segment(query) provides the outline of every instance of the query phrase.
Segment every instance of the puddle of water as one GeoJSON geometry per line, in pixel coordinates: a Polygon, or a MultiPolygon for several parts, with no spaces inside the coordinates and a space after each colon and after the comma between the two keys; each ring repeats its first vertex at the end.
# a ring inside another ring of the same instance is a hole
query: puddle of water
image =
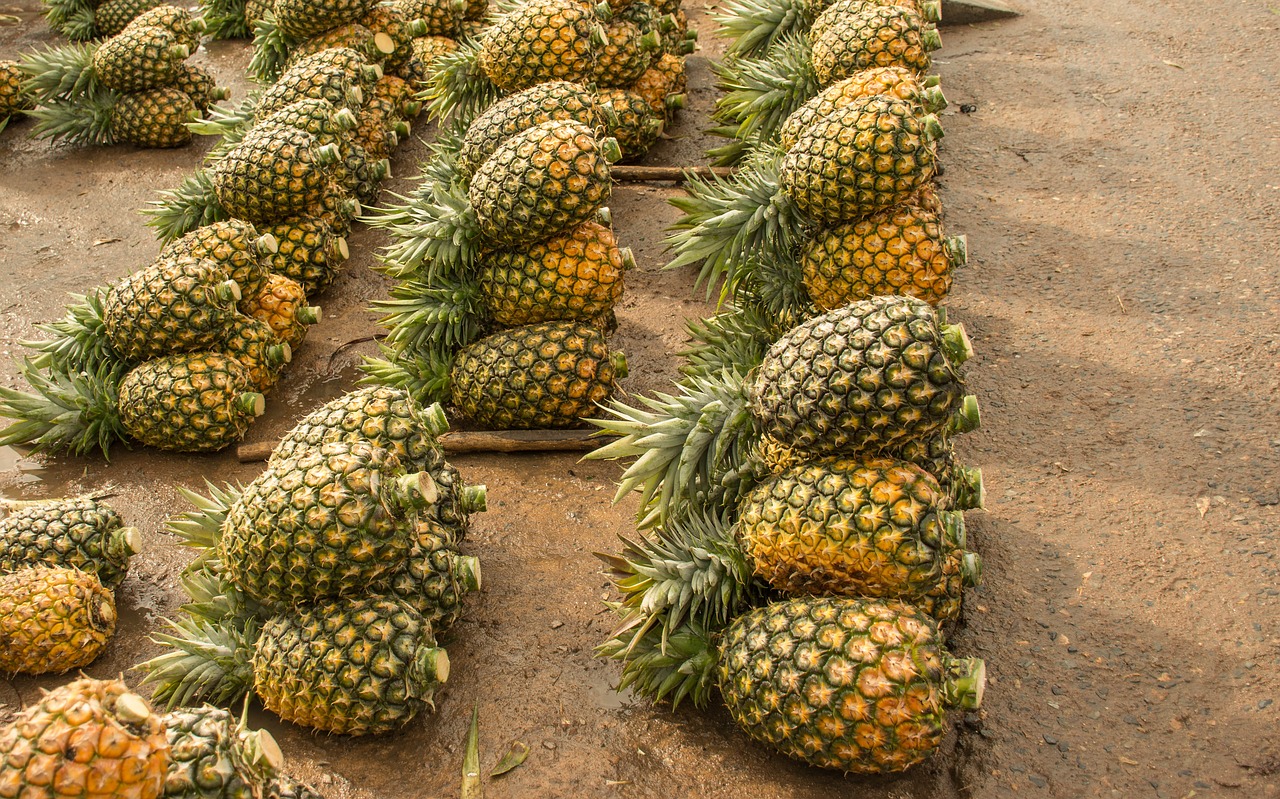
{"type": "Polygon", "coordinates": [[[12,447],[5,446],[0,448],[0,474],[13,473],[14,477],[8,482],[18,486],[38,484],[45,480],[41,475],[45,467],[41,462],[27,456],[12,447]]]}

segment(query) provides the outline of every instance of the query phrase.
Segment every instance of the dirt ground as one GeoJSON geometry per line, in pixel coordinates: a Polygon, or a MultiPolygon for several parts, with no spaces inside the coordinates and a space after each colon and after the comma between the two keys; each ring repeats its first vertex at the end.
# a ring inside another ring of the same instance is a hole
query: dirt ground
{"type": "MultiPolygon", "coordinates": [[[[968,515],[971,537],[985,560],[985,583],[972,594],[951,648],[986,659],[991,677],[983,711],[956,718],[957,730],[938,757],[894,780],[846,778],[805,768],[752,744],[721,712],[659,707],[611,691],[618,670],[590,654],[611,624],[600,605],[608,586],[591,552],[615,549],[616,535],[630,532],[631,501],[609,505],[619,468],[565,456],[455,456],[468,481],[488,484],[490,501],[466,547],[483,561],[485,589],[447,640],[454,671],[435,712],[393,736],[362,740],[320,736],[257,715],[279,738],[293,771],[337,797],[444,797],[457,795],[463,741],[472,704],[480,706],[482,766],[489,769],[515,739],[532,747],[526,764],[487,785],[489,797],[878,797],[1279,796],[1280,594],[1276,556],[1280,429],[1277,313],[1280,294],[1280,47],[1280,7],[1269,0],[1014,0],[1024,15],[1012,21],[945,29],[936,62],[946,94],[943,195],[949,231],[968,234],[971,266],[957,277],[950,317],[965,324],[979,354],[968,365],[969,385],[982,401],[985,427],[960,441],[963,456],[986,473],[988,507],[968,515]]],[[[0,381],[18,386],[15,342],[60,314],[66,293],[104,284],[148,263],[159,247],[134,211],[193,169],[208,141],[174,152],[52,147],[26,140],[27,122],[0,133],[0,381]]],[[[110,462],[0,451],[0,495],[28,500],[115,486],[113,504],[142,531],[145,545],[121,591],[121,632],[89,673],[114,676],[161,649],[147,637],[181,600],[175,577],[189,556],[161,526],[182,505],[174,487],[253,478],[260,467],[238,464],[232,453],[193,458],[120,448],[110,462]]],[[[616,340],[632,362],[628,392],[662,389],[674,376],[686,317],[709,310],[692,292],[692,274],[661,272],[670,187],[625,186],[611,201],[618,235],[637,254],[616,340]]],[[[351,236],[352,260],[338,284],[321,297],[326,319],[303,346],[249,440],[273,440],[306,410],[350,388],[376,325],[365,307],[387,287],[369,268],[382,236],[361,228],[351,236]]],[[[691,106],[647,164],[695,164],[708,142],[700,133],[715,97],[707,60],[719,54],[706,7],[690,7],[704,45],[691,62],[691,106]]],[[[36,0],[0,0],[22,24],[0,23],[0,59],[56,40],[39,19],[36,0]]],[[[196,56],[243,96],[246,45],[221,42],[196,56]]],[[[0,684],[0,719],[60,680],[17,678],[0,684]]],[[[406,190],[424,148],[417,140],[400,149],[391,190],[406,190]]]]}

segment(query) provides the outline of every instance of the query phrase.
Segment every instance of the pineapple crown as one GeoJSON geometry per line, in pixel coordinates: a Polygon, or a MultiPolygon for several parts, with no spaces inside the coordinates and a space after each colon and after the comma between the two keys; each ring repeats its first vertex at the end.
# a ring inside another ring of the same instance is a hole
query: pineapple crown
{"type": "Polygon", "coordinates": [[[206,155],[205,162],[212,163],[220,159],[236,144],[241,140],[251,125],[258,105],[262,96],[260,91],[254,91],[247,94],[243,100],[231,107],[211,106],[205,113],[203,119],[188,123],[187,128],[197,135],[220,136],[224,138],[206,155]]]}
{"type": "Polygon", "coordinates": [[[717,661],[712,639],[712,632],[691,618],[667,634],[651,625],[646,626],[644,614],[637,612],[626,612],[617,603],[605,603],[624,618],[607,641],[596,647],[595,655],[623,662],[622,674],[617,691],[629,689],[656,700],[670,699],[674,708],[688,696],[697,707],[705,707],[714,685],[714,671],[717,661]]]}
{"type": "Polygon", "coordinates": [[[49,339],[20,341],[21,345],[41,353],[31,360],[34,366],[67,374],[77,373],[82,371],[97,372],[121,361],[112,347],[106,334],[103,316],[103,302],[110,288],[101,287],[82,295],[71,295],[72,302],[66,306],[66,315],[59,321],[35,325],[39,331],[50,335],[49,339]]]}
{"type": "Polygon", "coordinates": [[[371,226],[387,229],[395,242],[386,248],[379,259],[385,264],[384,271],[392,276],[403,277],[421,272],[430,277],[437,275],[453,276],[465,273],[478,259],[480,231],[478,218],[464,188],[457,184],[434,183],[422,187],[410,197],[397,196],[404,202],[363,220],[371,226]]]}
{"type": "Polygon", "coordinates": [[[665,268],[675,269],[692,264],[702,264],[695,285],[706,284],[708,299],[718,286],[722,302],[736,290],[745,273],[744,266],[754,263],[785,263],[792,259],[805,225],[798,211],[780,190],[779,177],[780,156],[776,151],[755,153],[732,178],[709,177],[705,179],[690,176],[685,187],[689,196],[672,198],[669,202],[684,213],[672,226],[666,243],[677,255],[665,268]]]}
{"type": "Polygon", "coordinates": [[[721,122],[738,125],[735,137],[744,139],[754,136],[765,142],[774,142],[787,117],[822,89],[811,62],[811,45],[803,35],[789,35],[762,58],[729,59],[716,67],[717,85],[724,93],[717,101],[714,118],[721,122]]]}
{"type": "Polygon", "coordinates": [[[449,352],[476,341],[483,334],[484,312],[478,281],[470,277],[451,277],[427,274],[416,280],[399,283],[390,290],[391,299],[373,302],[372,309],[382,315],[378,323],[388,330],[386,344],[398,350],[449,352]]]}
{"type": "Polygon", "coordinates": [[[189,175],[177,189],[162,191],[159,199],[150,201],[141,213],[149,218],[146,224],[154,229],[158,239],[165,243],[175,240],[200,227],[229,219],[229,215],[222,207],[217,197],[209,169],[200,169],[189,175]]]}
{"type": "Polygon", "coordinates": [[[76,95],[66,98],[52,98],[39,108],[29,112],[37,121],[33,134],[35,138],[55,141],[64,140],[76,146],[96,146],[116,143],[113,127],[114,110],[120,96],[111,90],[101,89],[96,92],[76,95]]]}
{"type": "Polygon", "coordinates": [[[177,621],[166,620],[172,632],[155,634],[152,640],[173,650],[139,664],[135,668],[144,674],[142,684],[155,684],[153,700],[170,708],[205,703],[226,706],[246,697],[252,687],[253,677],[251,661],[254,643],[261,627],[256,619],[245,619],[239,626],[228,619],[218,623],[187,617],[177,621]]]}
{"type": "Polygon", "coordinates": [[[363,385],[384,385],[405,390],[414,401],[420,404],[429,404],[448,401],[450,397],[451,377],[454,354],[398,352],[383,345],[379,345],[386,358],[365,358],[361,368],[367,375],[358,382],[363,385]]]}
{"type": "Polygon", "coordinates": [[[29,360],[24,362],[21,373],[36,393],[27,393],[0,386],[0,415],[17,420],[0,433],[0,445],[31,444],[37,452],[69,450],[78,455],[99,450],[107,457],[111,443],[127,438],[117,410],[117,390],[125,368],[118,364],[103,365],[97,371],[66,374],[53,370],[45,374],[29,360]]]}
{"type": "Polygon", "coordinates": [[[71,99],[85,95],[94,96],[103,90],[98,81],[92,65],[96,44],[83,44],[35,51],[26,54],[19,60],[19,68],[27,78],[26,90],[38,105],[44,105],[56,98],[71,99]]]}
{"type": "Polygon", "coordinates": [[[728,49],[728,55],[749,58],[759,57],[770,51],[790,34],[804,34],[812,23],[806,0],[732,0],[720,6],[719,13],[713,17],[719,25],[718,35],[733,39],[728,49]]]}
{"type": "Polygon", "coordinates": [[[981,468],[957,466],[952,469],[951,480],[953,487],[953,500],[955,507],[959,510],[983,509],[985,505],[985,488],[981,468]]]}
{"type": "Polygon", "coordinates": [[[207,27],[207,34],[214,40],[251,38],[251,32],[245,12],[245,3],[241,0],[205,0],[202,11],[207,27]]]}
{"type": "Polygon", "coordinates": [[[689,620],[705,628],[718,628],[728,624],[741,610],[763,594],[763,587],[753,579],[751,566],[734,539],[730,521],[725,515],[702,512],[675,519],[633,540],[622,537],[623,549],[620,555],[595,554],[607,565],[609,578],[622,597],[619,607],[629,613],[639,613],[645,617],[635,635],[642,636],[651,627],[661,630],[662,645],[666,647],[671,633],[689,620]]]}
{"type": "Polygon", "coordinates": [[[677,383],[678,395],[659,393],[652,397],[638,396],[644,408],[633,407],[615,399],[607,409],[613,418],[587,420],[608,434],[620,437],[588,454],[585,459],[598,460],[637,457],[624,472],[614,502],[618,502],[633,490],[641,493],[637,527],[646,528],[667,523],[670,519],[690,515],[700,508],[734,506],[745,487],[740,478],[759,435],[748,409],[741,372],[726,370],[718,375],[687,377],[677,383]]]}
{"type": "Polygon", "coordinates": [[[57,28],[69,39],[73,41],[88,41],[94,39],[98,33],[96,12],[94,8],[78,3],[71,3],[74,9],[57,28]]]}
{"type": "MultiPolygon", "coordinates": [[[[66,34],[64,27],[72,17],[89,12],[89,17],[92,21],[92,4],[86,0],[48,0],[44,5],[44,15],[50,26],[66,34]]],[[[92,30],[89,30],[90,36],[77,38],[92,38],[92,30]]]]}
{"type": "Polygon", "coordinates": [[[284,70],[291,50],[298,45],[299,41],[283,32],[280,28],[273,10],[267,9],[254,26],[253,54],[248,71],[252,79],[263,84],[270,84],[276,81],[284,70]]]}
{"type": "Polygon", "coordinates": [[[781,334],[774,316],[756,306],[734,304],[714,315],[699,321],[690,321],[686,327],[695,344],[679,354],[688,361],[680,370],[683,374],[694,377],[712,377],[728,369],[738,369],[744,372],[759,364],[770,346],[781,334]]]}
{"type": "Polygon", "coordinates": [[[438,56],[432,64],[433,73],[423,94],[429,119],[443,119],[455,116],[468,123],[501,97],[501,91],[487,76],[479,64],[480,42],[476,39],[468,39],[460,42],[457,50],[438,56]]]}
{"type": "Polygon", "coordinates": [[[181,544],[200,550],[197,556],[187,568],[186,572],[193,572],[208,567],[216,569],[216,560],[218,544],[221,537],[221,527],[231,506],[239,499],[243,492],[243,486],[227,484],[220,488],[206,479],[205,484],[206,496],[181,486],[177,488],[180,495],[193,506],[192,510],[170,517],[165,524],[166,528],[177,536],[181,544]]]}

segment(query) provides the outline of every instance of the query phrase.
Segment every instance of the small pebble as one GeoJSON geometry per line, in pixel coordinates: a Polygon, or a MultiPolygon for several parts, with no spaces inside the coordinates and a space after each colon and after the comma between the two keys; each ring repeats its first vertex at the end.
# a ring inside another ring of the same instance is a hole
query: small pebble
{"type": "Polygon", "coordinates": [[[1047,780],[1043,777],[1033,774],[1029,774],[1028,779],[1031,783],[1040,788],[1043,788],[1047,787],[1047,780]]]}
{"type": "Polygon", "coordinates": [[[553,741],[545,740],[542,744],[545,749],[550,750],[556,750],[556,745],[553,741]]]}
{"type": "Polygon", "coordinates": [[[558,620],[551,623],[551,629],[558,629],[564,626],[564,622],[558,620]]]}

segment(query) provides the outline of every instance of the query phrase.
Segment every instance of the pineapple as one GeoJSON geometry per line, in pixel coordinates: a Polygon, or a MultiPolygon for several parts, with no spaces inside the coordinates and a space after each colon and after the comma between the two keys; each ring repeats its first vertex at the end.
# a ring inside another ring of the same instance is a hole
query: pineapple
{"type": "Polygon", "coordinates": [[[931,65],[930,51],[941,47],[941,42],[935,28],[927,27],[924,18],[912,9],[887,5],[868,5],[862,0],[837,0],[815,20],[809,35],[812,45],[812,62],[818,79],[824,86],[870,68],[900,66],[920,74],[927,72],[931,65]]]}
{"type": "Polygon", "coordinates": [[[191,48],[170,30],[152,26],[135,26],[131,25],[123,31],[102,43],[93,51],[91,64],[95,78],[103,87],[121,92],[133,92],[170,86],[175,82],[181,63],[191,54],[191,48]]]}
{"type": "Polygon", "coordinates": [[[687,79],[685,75],[685,63],[682,57],[670,54],[663,54],[660,58],[651,64],[640,77],[627,88],[645,99],[653,113],[666,116],[683,106],[683,94],[687,88],[687,79]]]}
{"type": "Polygon", "coordinates": [[[215,262],[184,257],[162,260],[119,281],[107,293],[102,305],[102,324],[112,351],[126,362],[137,362],[170,354],[205,348],[218,339],[236,314],[235,305],[241,298],[240,288],[215,262]]]}
{"type": "Polygon", "coordinates": [[[238,307],[241,313],[267,323],[283,341],[292,348],[297,348],[303,341],[310,326],[321,322],[322,312],[320,307],[306,305],[306,293],[301,284],[287,277],[270,272],[259,291],[242,299],[238,307]]]}
{"type": "Polygon", "coordinates": [[[130,557],[139,549],[138,530],[123,526],[123,521],[115,511],[91,498],[73,498],[24,503],[7,503],[10,509],[8,515],[0,521],[0,574],[37,566],[53,566],[77,569],[96,576],[107,590],[114,591],[126,577],[130,557]]]}
{"type": "Polygon", "coordinates": [[[269,273],[264,259],[276,253],[280,247],[273,235],[258,232],[250,223],[236,218],[203,226],[164,247],[159,256],[160,262],[183,258],[194,258],[213,262],[235,281],[242,295],[241,300],[259,293],[267,281],[269,273]]]}
{"type": "Polygon", "coordinates": [[[944,528],[955,520],[945,512],[946,498],[936,481],[919,467],[893,460],[838,457],[808,461],[782,472],[749,492],[739,507],[737,534],[759,577],[783,593],[887,597],[915,600],[937,586],[942,576],[944,528]]]}
{"type": "Polygon", "coordinates": [[[513,327],[554,320],[590,320],[610,313],[622,295],[624,270],[635,265],[630,249],[619,249],[611,230],[594,222],[585,222],[535,244],[496,251],[481,259],[479,287],[483,304],[490,320],[501,327],[513,327]]]}
{"type": "Polygon", "coordinates": [[[814,123],[854,101],[875,95],[888,95],[919,106],[926,113],[934,113],[946,108],[947,102],[939,87],[919,78],[911,71],[902,67],[883,67],[864,70],[830,85],[788,116],[779,130],[779,143],[785,149],[790,149],[804,130],[814,123]]]}
{"type": "Polygon", "coordinates": [[[805,245],[800,257],[806,291],[816,307],[823,311],[835,309],[855,300],[875,295],[909,295],[936,305],[944,300],[950,288],[952,268],[965,264],[966,247],[964,237],[942,237],[939,216],[903,204],[836,227],[819,229],[805,245]]]}
{"type": "Polygon", "coordinates": [[[307,39],[325,32],[330,29],[365,17],[376,5],[377,0],[325,0],[318,2],[311,0],[274,0],[273,9],[277,26],[285,35],[298,39],[307,39]]]}
{"type": "Polygon", "coordinates": [[[599,92],[600,101],[609,105],[613,112],[615,121],[607,127],[607,133],[618,141],[622,161],[632,161],[643,157],[658,140],[663,131],[665,122],[665,110],[657,113],[653,112],[648,101],[639,94],[623,89],[604,89],[599,92]]]}
{"type": "Polygon", "coordinates": [[[170,761],[165,781],[164,796],[170,799],[227,799],[258,796],[264,783],[277,778],[284,757],[271,735],[263,730],[249,732],[236,716],[223,709],[207,705],[201,707],[169,711],[161,716],[170,750],[170,761]]]}
{"type": "Polygon", "coordinates": [[[163,87],[121,94],[103,90],[91,95],[49,99],[40,107],[29,113],[38,120],[34,133],[35,137],[54,141],[63,140],[73,144],[95,146],[122,143],[147,148],[168,148],[184,146],[192,141],[192,132],[186,125],[200,116],[197,107],[189,95],[173,87],[163,87]]]}
{"type": "Polygon", "coordinates": [[[217,353],[205,352],[171,356],[148,361],[132,369],[121,382],[118,389],[118,411],[120,423],[133,439],[158,449],[185,452],[216,451],[242,439],[252,421],[264,411],[264,396],[251,390],[248,373],[236,360],[217,353]]]}
{"type": "Polygon", "coordinates": [[[860,300],[793,328],[770,348],[759,368],[744,385],[752,414],[760,421],[762,431],[811,453],[878,452],[941,431],[961,404],[964,389],[957,368],[972,352],[961,328],[942,328],[929,304],[909,297],[885,296],[860,300]]]}
{"type": "MultiPolygon", "coordinates": [[[[436,478],[444,457],[435,438],[449,429],[440,405],[420,408],[404,390],[385,386],[367,386],[352,391],[313,411],[299,422],[279,443],[271,456],[273,460],[287,460],[316,449],[326,442],[368,443],[391,452],[407,467],[419,471],[431,471],[436,478]]],[[[475,500],[469,500],[468,512],[475,509],[475,500]]],[[[479,501],[483,505],[483,489],[479,501]]]]}
{"type": "Polygon", "coordinates": [[[424,266],[429,274],[456,276],[473,266],[480,247],[495,249],[539,240],[592,218],[610,195],[609,162],[618,155],[616,140],[596,138],[588,127],[576,122],[552,120],[523,130],[501,144],[483,163],[466,188],[455,182],[418,193],[405,206],[384,209],[369,223],[393,229],[397,241],[383,258],[393,275],[405,278],[424,266]]]}
{"type": "Polygon", "coordinates": [[[597,51],[595,65],[589,81],[603,87],[624,87],[634,82],[650,67],[654,52],[661,48],[661,40],[655,31],[644,32],[635,24],[623,18],[613,18],[605,27],[608,43],[597,51]]]}
{"type": "MultiPolygon", "coordinates": [[[[347,108],[354,112],[362,106],[364,99],[363,85],[366,70],[370,70],[371,76],[381,72],[372,65],[365,64],[359,77],[354,77],[324,52],[298,59],[270,86],[263,92],[254,110],[256,117],[262,118],[304,99],[325,99],[337,109],[347,108]]],[[[350,55],[358,57],[354,51],[346,50],[350,55]]]]}
{"type": "Polygon", "coordinates": [[[225,87],[219,87],[214,76],[200,66],[183,63],[178,70],[173,87],[187,95],[201,114],[207,112],[214,103],[230,98],[230,90],[225,87]]]}
{"type": "Polygon", "coordinates": [[[406,61],[412,56],[412,41],[417,36],[427,35],[430,30],[427,20],[410,15],[406,2],[398,4],[381,4],[376,6],[361,19],[362,23],[376,35],[383,44],[391,43],[391,52],[384,53],[383,66],[384,70],[390,73],[398,72],[406,61]]]}
{"type": "Polygon", "coordinates": [[[162,795],[170,751],[162,724],[144,699],[128,690],[123,682],[81,678],[48,692],[0,731],[0,796],[94,799],[157,799],[162,795]]]}
{"type": "Polygon", "coordinates": [[[610,352],[603,334],[597,329],[572,322],[548,322],[498,332],[459,351],[450,374],[450,399],[463,416],[484,429],[538,429],[576,426],[613,392],[614,377],[625,377],[625,361],[610,352]]]}
{"type": "Polygon", "coordinates": [[[398,145],[401,137],[408,135],[408,124],[401,120],[396,105],[386,97],[374,96],[367,100],[359,115],[359,124],[352,134],[353,141],[364,149],[370,157],[377,159],[387,158],[398,145]]]}
{"type": "Polygon", "coordinates": [[[376,84],[374,90],[374,98],[383,98],[389,101],[394,109],[397,117],[403,119],[410,119],[418,116],[421,110],[421,103],[415,99],[415,92],[408,82],[395,75],[385,75],[376,84]]]}
{"type": "Polygon", "coordinates": [[[431,516],[423,515],[413,521],[412,544],[404,569],[394,577],[388,593],[411,607],[429,623],[437,635],[442,635],[461,615],[461,599],[467,592],[478,592],[481,587],[481,574],[479,561],[475,557],[459,555],[455,547],[455,531],[431,516]]]}
{"type": "Polygon", "coordinates": [[[255,224],[271,224],[306,212],[307,208],[321,200],[329,177],[340,158],[336,145],[315,146],[315,137],[294,128],[274,126],[256,126],[246,134],[243,140],[212,168],[212,181],[219,203],[230,216],[244,219],[255,224]]]}
{"type": "Polygon", "coordinates": [[[117,36],[135,19],[146,11],[164,5],[164,0],[106,0],[97,4],[93,11],[93,24],[95,32],[92,36],[78,37],[84,39],[117,36]]]}
{"type": "Polygon", "coordinates": [[[460,29],[463,18],[468,14],[470,4],[465,0],[397,0],[393,5],[404,18],[411,20],[421,20],[424,26],[423,32],[417,36],[446,37],[450,39],[460,38],[460,29]]]}
{"type": "Polygon", "coordinates": [[[216,351],[233,358],[241,364],[248,378],[250,387],[255,391],[264,393],[270,390],[278,380],[283,369],[293,358],[289,345],[281,340],[268,324],[240,314],[227,330],[216,351]]]}
{"type": "MultiPolygon", "coordinates": [[[[807,32],[820,15],[832,5],[832,0],[732,0],[719,8],[721,13],[714,18],[720,25],[719,34],[735,39],[728,49],[733,56],[754,57],[762,55],[788,35],[807,32]]],[[[929,22],[940,22],[942,8],[940,0],[861,0],[844,8],[846,14],[874,5],[903,7],[917,12],[929,22]]]]}
{"type": "Polygon", "coordinates": [[[363,24],[352,22],[328,30],[323,33],[300,42],[289,51],[288,59],[284,65],[286,70],[302,58],[313,55],[327,49],[340,47],[350,49],[362,54],[372,62],[380,61],[394,50],[394,44],[387,36],[376,37],[373,31],[363,24]]]}
{"type": "Polygon", "coordinates": [[[807,127],[782,159],[778,180],[787,197],[814,221],[835,225],[903,202],[933,176],[935,167],[934,141],[942,135],[934,116],[919,117],[913,104],[885,96],[873,96],[852,102],[807,127]]]}
{"type": "Polygon", "coordinates": [[[548,81],[511,95],[494,104],[471,122],[458,148],[457,165],[460,174],[469,177],[505,142],[513,136],[540,124],[556,120],[575,121],[593,130],[603,129],[607,120],[607,114],[595,94],[578,84],[562,81],[548,81]]]}
{"type": "Polygon", "coordinates": [[[434,503],[439,491],[427,472],[405,474],[397,456],[363,441],[349,443],[336,441],[270,461],[266,470],[248,486],[228,511],[219,543],[219,556],[228,579],[254,600],[269,607],[283,608],[300,601],[366,592],[374,584],[388,580],[405,558],[411,544],[405,520],[409,511],[434,503]]]}
{"type": "Polygon", "coordinates": [[[325,601],[273,617],[264,624],[254,650],[252,663],[254,690],[265,706],[283,719],[324,731],[354,735],[377,734],[399,729],[424,708],[434,708],[434,693],[449,677],[449,660],[445,650],[436,646],[431,624],[405,603],[384,599],[358,599],[343,601],[325,601]]]}
{"type": "Polygon", "coordinates": [[[408,82],[417,93],[426,89],[435,71],[435,63],[438,57],[457,51],[458,45],[455,40],[438,34],[414,38],[411,43],[411,55],[400,68],[399,75],[408,82]]]}
{"type": "Polygon", "coordinates": [[[96,576],[73,568],[34,566],[0,576],[0,671],[7,673],[41,674],[58,673],[86,666],[96,658],[115,631],[116,612],[113,594],[101,584],[96,576]]]}
{"type": "Polygon", "coordinates": [[[126,29],[158,28],[167,31],[175,37],[176,43],[186,47],[193,53],[199,48],[201,36],[207,29],[207,24],[201,17],[193,16],[188,10],[165,4],[145,11],[130,21],[126,29]]]}
{"type": "Polygon", "coordinates": [[[315,217],[300,216],[264,228],[264,232],[273,236],[278,242],[278,251],[265,259],[271,272],[287,277],[301,285],[306,295],[310,296],[328,287],[336,279],[341,265],[349,256],[349,249],[345,239],[336,235],[327,223],[315,217]]]}
{"type": "Polygon", "coordinates": [[[592,76],[597,51],[608,39],[590,9],[577,0],[533,0],[504,15],[482,35],[480,42],[479,65],[489,79],[503,92],[512,93],[549,80],[585,82],[592,76]]]}
{"type": "Polygon", "coordinates": [[[44,0],[45,16],[51,28],[74,41],[84,41],[118,34],[135,18],[142,13],[163,3],[163,0],[107,0],[103,2],[96,0],[44,0]]]}

